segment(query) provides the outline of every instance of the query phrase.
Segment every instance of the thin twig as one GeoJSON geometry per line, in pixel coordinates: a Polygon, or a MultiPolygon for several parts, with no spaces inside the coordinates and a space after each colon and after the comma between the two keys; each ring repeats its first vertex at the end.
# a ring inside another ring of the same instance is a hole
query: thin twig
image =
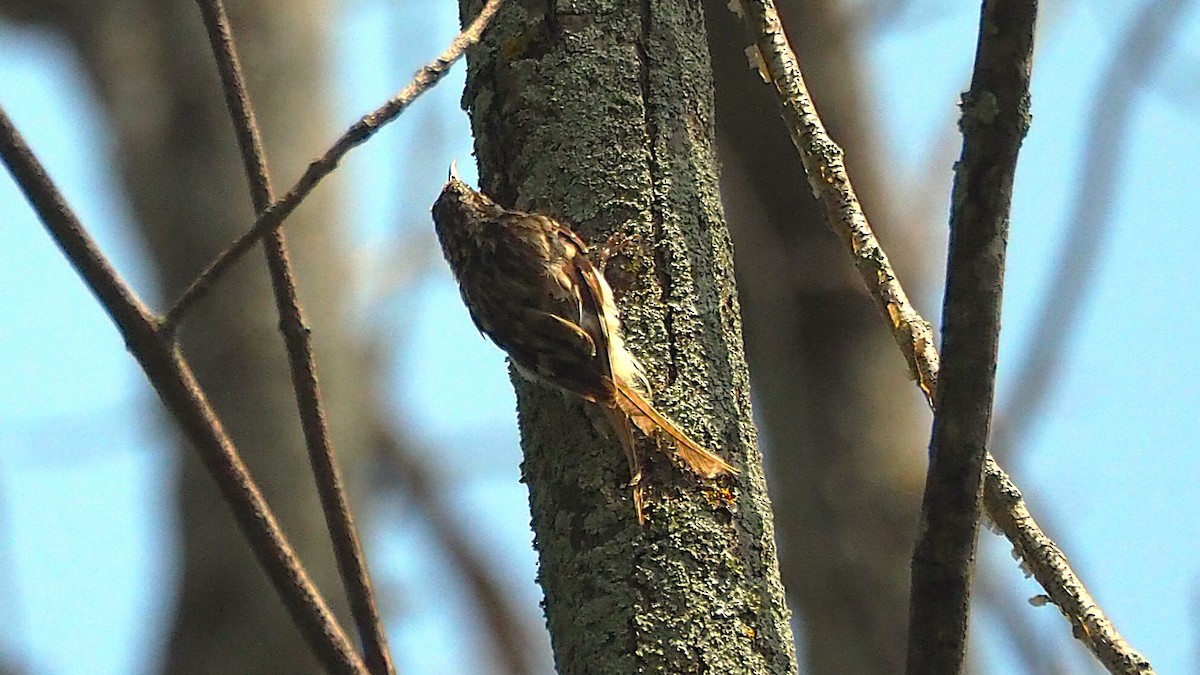
{"type": "Polygon", "coordinates": [[[196,381],[195,376],[171,339],[159,331],[156,318],[117,273],[82,226],[6,114],[0,108],[0,155],[54,240],[102,304],[155,389],[197,451],[216,482],[259,561],[275,587],[292,618],[325,668],[332,673],[367,673],[365,666],[308,576],[228,436],[196,381]]]}
{"type": "MultiPolygon", "coordinates": [[[[341,476],[333,452],[313,355],[310,332],[305,322],[283,230],[276,228],[264,234],[264,248],[289,361],[299,414],[317,489],[342,581],[363,646],[366,665],[373,675],[393,675],[395,671],[370,580],[368,567],[341,476]]],[[[233,39],[231,26],[222,0],[198,0],[222,82],[222,87],[233,122],[256,212],[262,213],[273,202],[273,192],[265,152],[233,39]]]]}
{"type": "Polygon", "coordinates": [[[1050,600],[1071,624],[1073,636],[1084,643],[1110,673],[1128,675],[1153,675],[1153,665],[1122,637],[1072,569],[1064,553],[1039,527],[1031,515],[1019,489],[989,455],[985,462],[984,503],[993,522],[1013,544],[1015,553],[1047,593],[1050,600]]]}
{"type": "Polygon", "coordinates": [[[1144,86],[1164,50],[1169,46],[1169,36],[1183,24],[1180,19],[1192,0],[1154,0],[1141,6],[1120,43],[1112,50],[1111,61],[1092,102],[1087,135],[1066,233],[1052,267],[1055,272],[1038,310],[1030,343],[1037,348],[1025,350],[1025,356],[1012,379],[1012,395],[998,417],[992,444],[994,454],[1011,464],[1018,437],[1026,432],[1061,374],[1068,341],[1086,305],[1085,296],[1092,284],[1112,222],[1113,205],[1120,192],[1125,142],[1134,127],[1130,122],[1136,100],[1135,91],[1144,86]]]}
{"type": "Polygon", "coordinates": [[[936,349],[930,324],[921,317],[910,302],[896,274],[867,221],[845,168],[843,151],[828,135],[807,92],[795,57],[784,33],[773,0],[747,0],[742,5],[757,39],[755,55],[773,83],[782,102],[784,116],[794,143],[801,154],[811,189],[824,207],[827,219],[853,256],[856,269],[874,299],[890,322],[893,336],[908,362],[910,371],[931,404],[936,386],[936,349]]]}
{"type": "Polygon", "coordinates": [[[1038,630],[1034,622],[1030,621],[1027,615],[1030,606],[1026,602],[1015,600],[1012,593],[1005,592],[996,579],[1001,570],[994,564],[983,573],[975,575],[974,581],[976,592],[985,612],[989,610],[1008,637],[1012,653],[1016,655],[1027,675],[1067,675],[1072,672],[1067,663],[1068,653],[1057,644],[1052,644],[1047,633],[1038,630]]]}
{"type": "Polygon", "coordinates": [[[259,213],[253,226],[213,260],[188,287],[164,316],[162,323],[164,331],[172,332],[189,309],[206,294],[217,280],[266,233],[280,226],[322,179],[332,172],[347,153],[373,136],[378,130],[401,114],[416,98],[435,85],[468,48],[477,43],[504,0],[489,0],[474,21],[456,37],[442,54],[421,69],[409,84],[381,107],[365,116],[347,130],[322,156],[311,163],[296,184],[281,198],[259,213]]]}
{"type": "Polygon", "coordinates": [[[980,515],[982,473],[993,407],[1009,217],[1017,158],[1031,118],[1028,101],[1038,0],[984,0],[972,82],[961,102],[963,147],[954,182],[943,318],[943,365],[939,376],[929,464],[912,564],[907,665],[907,673],[958,675],[964,666],[971,595],[970,589],[980,515]]]}
{"type": "MultiPolygon", "coordinates": [[[[806,169],[812,189],[825,208],[828,220],[850,251],[872,297],[882,307],[913,375],[933,408],[940,360],[928,323],[912,307],[864,215],[845,171],[842,153],[821,124],[801,76],[797,60],[785,36],[773,0],[742,0],[740,6],[754,36],[756,53],[765,74],[780,96],[783,114],[806,169]]],[[[1125,642],[1090,596],[1053,542],[1038,528],[1015,485],[988,454],[984,466],[984,507],[1061,611],[1076,628],[1075,634],[1113,673],[1153,673],[1149,662],[1125,642]]]]}

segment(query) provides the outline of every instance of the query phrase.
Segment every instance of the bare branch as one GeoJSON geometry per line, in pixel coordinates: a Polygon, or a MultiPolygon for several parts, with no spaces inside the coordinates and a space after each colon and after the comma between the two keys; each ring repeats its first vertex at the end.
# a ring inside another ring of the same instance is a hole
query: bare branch
{"type": "MultiPolygon", "coordinates": [[[[794,54],[789,46],[772,0],[740,0],[740,5],[754,37],[756,53],[765,78],[771,82],[780,97],[783,114],[809,176],[810,185],[825,208],[830,223],[850,251],[870,293],[888,317],[891,329],[918,383],[932,407],[940,361],[929,325],[908,301],[855,196],[841,159],[841,151],[824,130],[807,91],[794,54]]],[[[984,507],[1071,624],[1088,626],[1074,633],[1104,664],[1129,664],[1112,672],[1133,673],[1152,673],[1149,662],[1125,642],[1093,601],[1054,543],[1038,528],[1015,485],[988,454],[984,464],[984,507]],[[1046,553],[1051,549],[1058,557],[1046,553]]]]}
{"type": "Polygon", "coordinates": [[[504,0],[489,0],[474,21],[456,37],[442,54],[421,69],[409,84],[381,107],[365,116],[347,130],[322,156],[311,163],[296,184],[281,198],[259,213],[253,226],[213,260],[209,265],[189,286],[164,316],[162,324],[167,333],[173,331],[190,308],[209,291],[212,285],[263,236],[280,225],[321,181],[336,168],[341,159],[354,148],[366,141],[385,125],[395,119],[418,97],[437,83],[469,47],[477,43],[504,0]]]}
{"type": "Polygon", "coordinates": [[[1037,0],[984,0],[971,89],[962,97],[960,126],[965,140],[954,183],[943,319],[943,367],[939,375],[928,472],[912,566],[907,672],[959,674],[964,666],[976,542],[979,522],[982,475],[993,406],[1009,216],[1018,152],[1030,124],[1029,91],[1037,10],[1037,0]]]}
{"type": "MultiPolygon", "coordinates": [[[[368,568],[341,475],[334,457],[311,344],[311,334],[303,315],[284,233],[280,227],[265,233],[264,248],[289,361],[299,414],[315,482],[341,577],[364,650],[366,665],[374,675],[389,675],[395,672],[371,583],[368,568]]],[[[231,26],[222,0],[198,0],[220,75],[227,106],[230,111],[256,211],[261,214],[274,200],[265,152],[234,43],[231,26]]]]}
{"type": "Polygon", "coordinates": [[[151,383],[201,457],[216,482],[254,552],[296,624],[325,668],[332,673],[367,673],[365,666],[308,576],[231,441],[200,388],[193,373],[169,336],[161,332],[156,319],[129,286],[123,281],[88,234],[6,114],[0,108],[0,156],[55,241],[101,303],[122,334],[128,348],[143,369],[151,383]]]}
{"type": "Polygon", "coordinates": [[[1040,529],[1030,513],[1017,486],[1003,473],[989,456],[985,464],[984,502],[993,521],[1013,544],[1015,552],[1033,576],[1047,592],[1049,599],[1072,625],[1073,636],[1083,642],[1110,673],[1129,675],[1152,675],[1154,671],[1149,661],[1126,642],[1078,578],[1061,549],[1040,529]]]}
{"type": "Polygon", "coordinates": [[[894,338],[908,361],[910,371],[931,404],[936,386],[936,351],[931,327],[912,306],[889,261],[868,223],[845,169],[843,151],[829,136],[808,94],[795,55],[787,41],[773,0],[746,0],[743,5],[757,43],[753,48],[765,78],[773,83],[780,98],[783,116],[804,164],[813,193],[825,209],[827,220],[852,254],[856,268],[873,298],[890,321],[894,338]]]}
{"type": "Polygon", "coordinates": [[[1068,675],[1071,671],[1068,666],[1065,652],[1060,645],[1053,643],[1053,636],[1044,632],[1039,632],[1026,615],[1029,608],[1028,603],[1014,599],[1013,594],[1004,592],[995,578],[1000,568],[993,566],[974,577],[975,588],[985,612],[989,610],[1001,626],[1027,675],[1068,675]]]}

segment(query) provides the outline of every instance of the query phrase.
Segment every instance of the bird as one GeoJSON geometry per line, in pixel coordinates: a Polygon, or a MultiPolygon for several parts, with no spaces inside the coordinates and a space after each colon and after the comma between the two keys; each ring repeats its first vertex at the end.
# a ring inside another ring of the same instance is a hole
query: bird
{"type": "Polygon", "coordinates": [[[625,344],[619,312],[611,288],[602,271],[603,261],[593,261],[585,241],[569,226],[549,216],[507,209],[462,181],[453,169],[432,210],[436,234],[475,327],[505,352],[519,373],[528,379],[547,384],[599,408],[623,448],[629,466],[634,508],[639,523],[646,523],[641,455],[632,429],[654,440],[665,434],[683,465],[708,480],[738,472],[722,458],[699,444],[651,404],[652,388],[642,365],[625,344]]]}

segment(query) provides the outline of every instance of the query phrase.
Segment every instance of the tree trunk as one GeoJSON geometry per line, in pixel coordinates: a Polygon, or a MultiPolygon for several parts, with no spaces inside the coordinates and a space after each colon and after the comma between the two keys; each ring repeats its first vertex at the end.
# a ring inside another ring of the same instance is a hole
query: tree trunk
{"type": "MultiPolygon", "coordinates": [[[[730,491],[683,472],[647,443],[648,525],[638,526],[631,501],[626,464],[616,439],[599,434],[579,403],[515,376],[525,462],[547,619],[559,671],[565,674],[658,672],[791,673],[796,669],[790,626],[778,574],[772,520],[753,429],[729,239],[718,198],[713,137],[712,79],[700,2],[580,2],[548,8],[537,3],[508,3],[471,59],[467,92],[484,190],[504,205],[547,213],[573,224],[594,244],[616,231],[639,236],[640,247],[621,268],[618,293],[630,347],[646,364],[656,387],[655,403],[696,438],[741,469],[730,491]]],[[[473,17],[481,3],[465,1],[464,16],[473,17]]]]}

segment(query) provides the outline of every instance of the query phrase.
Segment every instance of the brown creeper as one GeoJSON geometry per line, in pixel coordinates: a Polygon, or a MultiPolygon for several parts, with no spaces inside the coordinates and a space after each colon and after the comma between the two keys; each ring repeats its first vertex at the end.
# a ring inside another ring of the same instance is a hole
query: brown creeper
{"type": "Polygon", "coordinates": [[[663,432],[672,439],[677,455],[689,469],[707,478],[736,472],[729,464],[694,441],[650,404],[651,390],[642,366],[623,343],[621,323],[609,283],[588,255],[588,247],[569,227],[547,216],[504,209],[486,196],[469,187],[452,174],[433,207],[435,229],[471,317],[477,327],[508,354],[518,371],[528,378],[553,385],[598,406],[612,426],[625,452],[630,468],[635,510],[639,521],[644,523],[641,462],[631,427],[635,426],[648,438],[663,432]]]}

